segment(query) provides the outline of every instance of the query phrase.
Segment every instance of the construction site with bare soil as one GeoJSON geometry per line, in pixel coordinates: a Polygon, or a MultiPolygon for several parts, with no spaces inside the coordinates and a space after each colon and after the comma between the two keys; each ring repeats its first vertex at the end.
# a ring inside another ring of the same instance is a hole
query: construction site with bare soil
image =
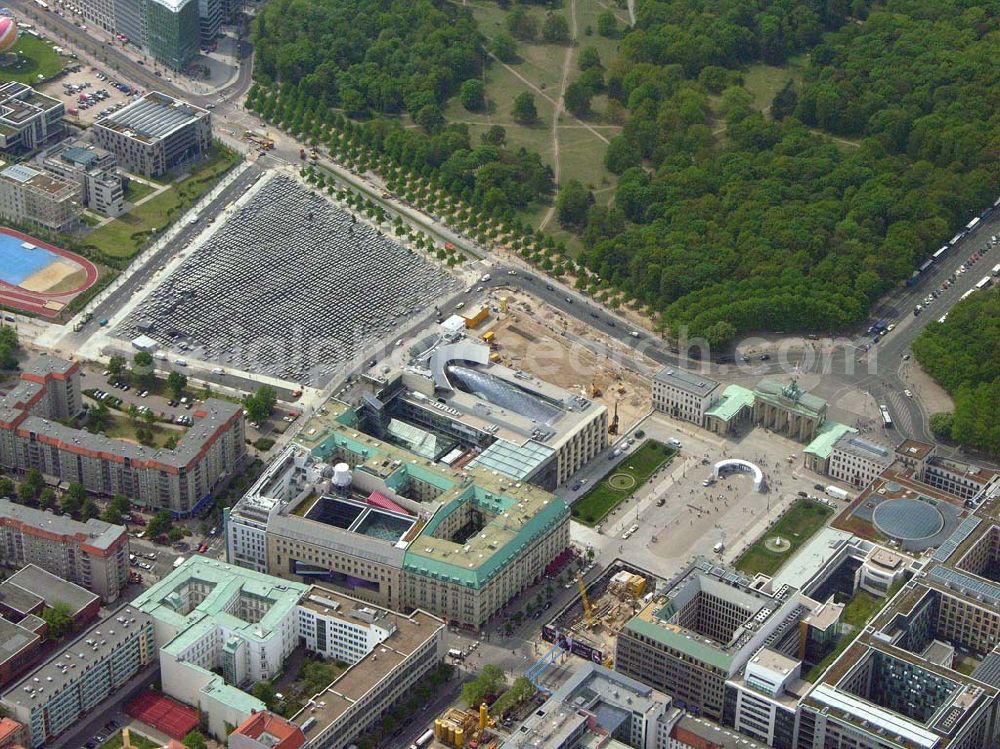
{"type": "Polygon", "coordinates": [[[491,294],[492,307],[498,315],[476,331],[488,340],[499,362],[513,369],[520,369],[570,392],[581,395],[607,407],[609,414],[618,414],[622,433],[649,413],[651,406],[650,375],[658,369],[655,363],[637,356],[635,352],[580,321],[568,317],[524,292],[502,289],[491,294]]]}
{"type": "Polygon", "coordinates": [[[622,628],[667,585],[666,581],[619,558],[610,564],[599,577],[585,585],[579,576],[576,583],[579,594],[543,625],[539,650],[543,655],[526,674],[537,685],[545,685],[553,678],[558,678],[558,674],[546,675],[550,667],[561,665],[567,657],[577,656],[586,660],[612,667],[617,637],[622,628]]]}

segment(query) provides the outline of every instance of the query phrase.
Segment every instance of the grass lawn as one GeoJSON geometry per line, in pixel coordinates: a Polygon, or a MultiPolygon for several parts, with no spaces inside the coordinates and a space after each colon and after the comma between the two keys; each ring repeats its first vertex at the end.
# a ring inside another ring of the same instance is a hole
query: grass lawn
{"type": "Polygon", "coordinates": [[[94,231],[87,238],[88,245],[111,257],[130,258],[136,254],[152,236],[161,232],[211,188],[215,180],[239,160],[238,154],[228,152],[215,145],[208,161],[201,164],[193,173],[174,184],[172,188],[94,231]]]}
{"type": "Polygon", "coordinates": [[[842,622],[858,629],[862,628],[884,605],[886,599],[878,598],[860,589],[845,607],[842,618],[842,622]]]}
{"type": "Polygon", "coordinates": [[[600,522],[613,508],[640,488],[655,471],[672,459],[677,452],[660,442],[649,440],[634,452],[624,457],[607,476],[576,502],[571,509],[573,518],[586,525],[592,526],[600,522]],[[617,476],[631,477],[632,483],[626,478],[627,488],[618,488],[610,483],[617,476]]]}
{"type": "MultiPolygon", "coordinates": [[[[485,74],[486,95],[490,105],[485,113],[471,113],[464,109],[455,96],[444,110],[447,120],[468,123],[473,141],[492,123],[506,127],[508,146],[538,152],[545,164],[554,165],[552,120],[567,50],[565,45],[544,43],[540,39],[535,42],[518,42],[518,59],[508,66],[491,59],[485,74]],[[540,120],[534,125],[524,126],[511,121],[510,108],[516,96],[523,92],[533,93],[540,120]]],[[[606,143],[565,112],[559,121],[560,182],[575,178],[591,189],[607,191],[596,196],[598,202],[606,203],[612,194],[608,188],[617,184],[617,177],[603,167],[606,143]]],[[[615,59],[620,40],[585,34],[586,26],[596,29],[596,19],[610,5],[594,0],[576,0],[577,35],[576,47],[571,50],[571,63],[567,83],[572,82],[581,74],[576,64],[580,49],[589,45],[597,48],[604,66],[608,67],[615,59]]],[[[505,21],[506,13],[494,3],[475,0],[469,4],[483,34],[489,39],[506,30],[505,21]]],[[[595,96],[592,105],[593,113],[585,121],[608,140],[621,131],[619,126],[610,126],[602,115],[606,102],[604,96],[595,96]]],[[[537,227],[549,206],[532,206],[520,214],[521,219],[537,227]]],[[[542,25],[544,10],[531,6],[523,6],[542,25]]],[[[611,6],[622,27],[626,25],[628,11],[611,6]]],[[[550,222],[547,228],[559,238],[571,238],[569,233],[559,231],[556,223],[550,222]]],[[[565,3],[557,12],[570,19],[569,8],[565,3]]]]}
{"type": "Polygon", "coordinates": [[[32,84],[39,83],[39,75],[46,79],[55,75],[62,70],[64,66],[62,58],[52,49],[52,43],[22,32],[18,40],[11,51],[19,54],[19,64],[11,65],[0,65],[0,79],[32,84]]]}
{"type": "Polygon", "coordinates": [[[807,62],[804,56],[789,58],[783,66],[774,66],[761,63],[750,65],[744,75],[744,87],[750,92],[753,97],[756,107],[762,111],[767,111],[771,105],[775,95],[791,80],[797,81],[801,79],[802,72],[807,62]]]}
{"type": "MultiPolygon", "coordinates": [[[[141,749],[159,749],[160,744],[149,739],[144,736],[133,731],[130,731],[130,744],[141,749]]],[[[123,746],[122,731],[120,730],[113,735],[103,744],[101,745],[100,749],[119,749],[123,746]]]]}
{"type": "Polygon", "coordinates": [[[800,499],[783,515],[776,525],[768,529],[736,562],[736,569],[749,574],[761,573],[772,576],[786,560],[790,558],[799,547],[821,528],[833,513],[831,508],[808,499],[800,499]],[[785,552],[772,552],[765,547],[766,540],[778,536],[790,542],[790,546],[785,552]]]}
{"type": "MultiPolygon", "coordinates": [[[[127,416],[111,411],[111,420],[105,432],[108,437],[130,441],[138,445],[139,441],[136,436],[136,428],[146,425],[142,418],[138,419],[134,427],[127,416]]],[[[153,447],[163,447],[171,436],[179,440],[184,435],[184,430],[170,428],[161,423],[154,423],[151,427],[153,438],[153,447]]]]}
{"type": "Polygon", "coordinates": [[[129,180],[128,185],[124,192],[124,197],[127,202],[134,203],[146,196],[154,192],[155,188],[151,186],[136,180],[129,180]]]}

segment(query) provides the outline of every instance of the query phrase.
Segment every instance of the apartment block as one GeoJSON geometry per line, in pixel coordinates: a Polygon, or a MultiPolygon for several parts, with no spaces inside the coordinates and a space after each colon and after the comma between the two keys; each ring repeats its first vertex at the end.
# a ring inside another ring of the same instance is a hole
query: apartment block
{"type": "Polygon", "coordinates": [[[128,583],[128,536],[125,528],[94,519],[82,523],[67,517],[16,504],[5,499],[0,499],[0,556],[11,566],[33,565],[98,594],[106,603],[116,600],[128,583]]]}
{"type": "MultiPolygon", "coordinates": [[[[209,149],[212,139],[211,117],[209,111],[153,90],[125,107],[96,122],[93,128],[93,135],[97,144],[115,155],[122,170],[149,177],[156,177],[190,162],[209,149]]],[[[155,1],[147,0],[151,6],[160,7],[155,1]]],[[[195,0],[188,0],[188,5],[195,4],[195,0]]]]}
{"type": "Polygon", "coordinates": [[[100,708],[101,703],[130,682],[135,675],[155,662],[156,648],[152,619],[126,604],[110,614],[109,618],[96,624],[51,656],[47,662],[0,694],[0,704],[9,715],[25,726],[29,748],[36,749],[49,745],[60,735],[78,723],[86,715],[100,708]]]}
{"type": "Polygon", "coordinates": [[[0,465],[19,471],[34,469],[63,481],[80,483],[89,491],[106,497],[121,493],[153,511],[166,510],[178,518],[197,513],[210,502],[217,487],[239,468],[245,455],[244,420],[240,405],[209,398],[193,411],[194,423],[173,449],[155,449],[69,427],[58,421],[77,415],[81,409],[80,365],[47,355],[28,362],[17,386],[0,399],[0,465]]]}

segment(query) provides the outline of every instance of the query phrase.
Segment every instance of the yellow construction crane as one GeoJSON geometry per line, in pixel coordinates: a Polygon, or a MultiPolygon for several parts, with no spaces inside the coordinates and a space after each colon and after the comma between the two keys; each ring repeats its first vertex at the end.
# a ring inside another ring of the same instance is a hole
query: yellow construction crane
{"type": "Polygon", "coordinates": [[[576,578],[581,596],[584,612],[588,627],[593,627],[594,621],[590,602],[587,594],[582,575],[578,571],[576,578]]]}

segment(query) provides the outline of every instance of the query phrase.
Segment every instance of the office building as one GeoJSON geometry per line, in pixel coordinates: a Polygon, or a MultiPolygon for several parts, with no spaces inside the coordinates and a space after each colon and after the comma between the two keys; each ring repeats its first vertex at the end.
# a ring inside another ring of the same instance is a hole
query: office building
{"type": "Polygon", "coordinates": [[[748,662],[742,675],[727,681],[725,709],[723,723],[773,749],[794,749],[796,717],[799,700],[811,685],[801,679],[801,661],[768,648],[762,648],[748,662]]]}
{"type": "Polygon", "coordinates": [[[86,715],[99,710],[102,702],[126,685],[142,670],[155,662],[156,648],[152,619],[126,604],[110,614],[107,619],[94,625],[51,656],[47,662],[25,676],[0,694],[0,704],[10,716],[25,726],[29,748],[36,749],[50,744],[60,735],[77,724],[86,715]]]}
{"type": "MultiPolygon", "coordinates": [[[[442,662],[446,651],[445,637],[446,627],[444,621],[418,610],[407,616],[393,613],[396,628],[392,635],[364,657],[352,665],[324,690],[314,696],[291,720],[303,733],[311,749],[346,749],[381,722],[383,717],[396,703],[409,697],[414,686],[419,683],[442,662]]],[[[344,606],[357,606],[359,602],[341,597],[344,606]]],[[[326,596],[337,600],[338,594],[327,591],[326,596]]]]}
{"type": "Polygon", "coordinates": [[[93,211],[105,217],[116,217],[124,211],[124,191],[121,178],[117,172],[117,164],[114,155],[103,149],[81,142],[74,144],[60,145],[49,151],[43,163],[46,170],[70,181],[75,181],[82,187],[84,204],[93,211]]]}
{"type": "Polygon", "coordinates": [[[310,652],[316,653],[327,659],[350,664],[356,663],[396,632],[396,617],[388,610],[360,604],[352,600],[337,596],[331,597],[322,587],[314,586],[298,607],[298,629],[300,640],[310,652]]]}
{"type": "Polygon", "coordinates": [[[246,692],[255,683],[277,677],[294,649],[302,645],[310,652],[350,664],[350,668],[291,719],[296,731],[307,736],[311,747],[345,747],[366,730],[414,684],[443,659],[445,623],[420,611],[405,617],[321,587],[300,584],[194,555],[161,581],[135,599],[134,606],[152,619],[159,648],[163,692],[198,709],[205,717],[210,734],[226,736],[226,724],[239,725],[265,710],[264,704],[246,692]]]}
{"type": "Polygon", "coordinates": [[[33,468],[62,481],[82,484],[89,492],[110,497],[120,493],[152,511],[166,510],[176,517],[186,517],[199,512],[211,502],[213,491],[240,466],[245,455],[244,420],[240,405],[211,398],[199,404],[193,412],[194,423],[173,449],[156,449],[68,427],[62,421],[77,415],[82,408],[79,364],[44,355],[26,364],[19,384],[0,399],[0,465],[23,472],[33,468]]]}
{"type": "Polygon", "coordinates": [[[409,365],[392,370],[384,377],[369,377],[364,380],[371,390],[363,394],[357,407],[360,426],[370,435],[404,448],[429,461],[447,467],[478,467],[520,482],[530,482],[550,491],[561,485],[607,447],[608,416],[606,407],[543,381],[523,371],[511,369],[490,361],[490,348],[465,338],[463,333],[453,331],[421,340],[408,349],[409,365]]]}
{"type": "Polygon", "coordinates": [[[566,682],[557,688],[541,707],[533,711],[523,723],[510,732],[510,737],[501,745],[501,749],[576,749],[587,745],[590,738],[602,740],[607,737],[618,746],[640,749],[671,749],[670,734],[684,713],[672,705],[670,697],[628,677],[596,664],[588,663],[575,670],[566,682]]]}
{"type": "Polygon", "coordinates": [[[297,605],[309,587],[193,555],[166,577],[136,598],[132,605],[152,619],[158,644],[162,685],[164,693],[207,714],[210,732],[218,736],[226,735],[225,724],[238,725],[252,712],[263,709],[263,704],[246,693],[254,683],[269,680],[280,673],[285,660],[298,645],[297,605]]]}
{"type": "Polygon", "coordinates": [[[653,600],[623,627],[617,638],[615,664],[617,670],[669,694],[677,706],[718,721],[723,718],[726,681],[740,673],[747,662],[761,647],[766,646],[785,654],[796,654],[800,646],[800,622],[811,608],[793,589],[786,587],[770,592],[765,579],[754,581],[730,569],[699,558],[671,581],[663,596],[653,600]]]}
{"type": "Polygon", "coordinates": [[[505,604],[541,577],[545,567],[569,545],[569,510],[563,501],[536,487],[470,464],[459,470],[440,465],[400,447],[359,432],[358,411],[331,400],[302,430],[300,438],[306,445],[288,447],[226,517],[228,559],[236,564],[290,579],[320,583],[372,603],[396,610],[421,609],[466,627],[479,628],[505,604]]]}
{"type": "Polygon", "coordinates": [[[21,224],[36,224],[55,231],[64,232],[75,228],[83,209],[83,189],[80,184],[34,168],[25,164],[17,164],[0,169],[0,217],[21,224]]]}
{"type": "MultiPolygon", "coordinates": [[[[908,581],[829,666],[799,703],[798,749],[848,745],[862,749],[971,749],[998,745],[1000,688],[1000,559],[1000,532],[998,524],[1000,496],[999,492],[983,501],[974,514],[965,517],[923,562],[915,577],[908,581]]],[[[931,452],[902,446],[899,451],[915,460],[932,460],[931,452]]]]}
{"type": "Polygon", "coordinates": [[[828,475],[835,479],[859,488],[865,487],[872,483],[895,459],[894,451],[890,448],[862,438],[851,432],[845,432],[833,443],[827,468],[828,475]]]}
{"type": "Polygon", "coordinates": [[[691,422],[699,426],[705,426],[705,417],[708,410],[720,400],[720,387],[718,382],[700,374],[673,367],[664,367],[652,378],[652,400],[654,408],[675,418],[691,422]]]}
{"type": "Polygon", "coordinates": [[[224,18],[225,6],[224,0],[198,0],[199,23],[201,44],[207,46],[219,36],[224,18]]]}
{"type": "Polygon", "coordinates": [[[0,84],[0,151],[14,155],[23,155],[61,138],[63,131],[62,119],[65,114],[65,107],[61,101],[40,93],[29,86],[18,82],[11,81],[0,84]]]}
{"type": "MultiPolygon", "coordinates": [[[[116,156],[120,167],[126,171],[149,177],[156,177],[190,162],[208,150],[212,140],[211,117],[208,111],[158,92],[150,92],[121,109],[96,122],[92,130],[96,143],[116,156]]],[[[149,6],[163,7],[149,0],[149,6]]],[[[195,0],[188,0],[188,5],[196,4],[195,0]]]]}
{"type": "Polygon", "coordinates": [[[128,583],[128,536],[125,528],[94,519],[81,523],[68,517],[16,504],[5,499],[0,499],[0,556],[11,566],[35,565],[52,574],[76,584],[98,595],[107,603],[116,600],[128,583]]]}
{"type": "Polygon", "coordinates": [[[123,34],[129,41],[156,62],[174,71],[184,70],[198,54],[199,40],[199,9],[197,0],[80,0],[81,14],[91,22],[110,32],[123,34]]]}

